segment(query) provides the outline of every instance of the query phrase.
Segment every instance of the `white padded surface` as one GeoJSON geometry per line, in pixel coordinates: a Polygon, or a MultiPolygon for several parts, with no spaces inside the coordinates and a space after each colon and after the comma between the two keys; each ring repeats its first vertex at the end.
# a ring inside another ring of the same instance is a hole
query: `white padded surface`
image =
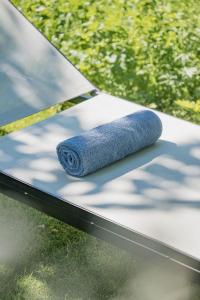
{"type": "Polygon", "coordinates": [[[101,216],[162,242],[200,260],[200,127],[191,123],[183,121],[161,113],[157,113],[162,120],[164,130],[160,141],[155,145],[86,177],[81,179],[70,177],[64,172],[57,159],[55,149],[59,142],[83,131],[133,112],[142,108],[139,105],[107,95],[101,94],[51,118],[21,131],[11,134],[0,139],[0,170],[40,189],[63,199],[101,216]]]}
{"type": "Polygon", "coordinates": [[[75,97],[90,91],[95,87],[69,62],[16,10],[8,0],[0,0],[0,126],[34,113],[55,104],[75,97]]]}

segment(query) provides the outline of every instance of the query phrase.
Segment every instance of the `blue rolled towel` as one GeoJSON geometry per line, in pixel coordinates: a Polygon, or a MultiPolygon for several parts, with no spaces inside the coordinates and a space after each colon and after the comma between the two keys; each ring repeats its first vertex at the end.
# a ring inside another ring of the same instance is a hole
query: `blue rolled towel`
{"type": "Polygon", "coordinates": [[[57,152],[58,158],[61,164],[67,173],[73,176],[80,177],[84,176],[125,157],[135,152],[156,142],[157,139],[161,136],[162,130],[162,123],[158,116],[153,112],[149,110],[142,110],[105,124],[84,132],[80,135],[67,139],[57,145],[57,152]]]}

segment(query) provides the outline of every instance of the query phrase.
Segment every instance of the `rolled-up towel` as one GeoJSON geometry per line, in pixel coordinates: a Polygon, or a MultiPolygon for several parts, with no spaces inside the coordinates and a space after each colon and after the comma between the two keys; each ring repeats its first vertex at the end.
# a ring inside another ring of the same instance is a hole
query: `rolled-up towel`
{"type": "Polygon", "coordinates": [[[143,110],[126,116],[84,132],[80,135],[67,139],[57,145],[57,152],[58,158],[61,164],[67,173],[73,176],[82,177],[127,156],[128,155],[133,153],[156,142],[157,139],[161,136],[162,130],[162,123],[158,116],[153,112],[149,110],[143,110]]]}

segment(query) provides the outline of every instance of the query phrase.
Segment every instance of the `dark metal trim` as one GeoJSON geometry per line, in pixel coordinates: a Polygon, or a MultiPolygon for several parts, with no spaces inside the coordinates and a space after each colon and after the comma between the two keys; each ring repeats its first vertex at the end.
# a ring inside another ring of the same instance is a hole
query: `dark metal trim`
{"type": "MultiPolygon", "coordinates": [[[[32,186],[0,172],[0,192],[39,210],[49,215],[92,235],[105,241],[113,244],[132,253],[136,259],[142,261],[146,259],[148,260],[156,261],[156,263],[161,263],[171,265],[172,269],[176,268],[181,270],[190,272],[198,276],[198,281],[200,274],[200,261],[196,259],[167,246],[164,244],[133,231],[118,224],[110,221],[98,215],[92,213],[70,203],[45,192],[39,190],[32,186]]],[[[27,19],[21,11],[12,3],[12,4],[28,22],[32,24],[37,31],[44,36],[38,28],[27,19]]],[[[56,48],[59,53],[67,59],[60,50],[56,47],[45,37],[54,48],[56,48]]],[[[98,94],[98,90],[94,85],[94,90],[91,90],[91,93],[98,94]]],[[[77,69],[71,62],[70,63],[77,69]]]]}
{"type": "Polygon", "coordinates": [[[166,264],[171,264],[174,269],[175,264],[178,269],[188,270],[200,277],[200,262],[194,258],[190,257],[183,253],[179,252],[175,249],[171,248],[164,244],[133,231],[93,213],[47,193],[37,189],[34,187],[7,175],[7,174],[0,172],[0,192],[39,210],[51,216],[79,229],[105,241],[113,244],[132,253],[136,259],[142,261],[146,258],[148,260],[154,260],[157,262],[166,264]]]}

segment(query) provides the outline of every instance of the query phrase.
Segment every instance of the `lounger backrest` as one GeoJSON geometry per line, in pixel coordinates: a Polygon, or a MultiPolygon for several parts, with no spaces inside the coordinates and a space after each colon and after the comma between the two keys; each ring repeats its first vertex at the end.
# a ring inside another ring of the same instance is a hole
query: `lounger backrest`
{"type": "Polygon", "coordinates": [[[60,102],[68,100],[94,90],[95,88],[62,54],[29,22],[25,18],[8,0],[0,0],[0,126],[17,120],[60,102]]]}

